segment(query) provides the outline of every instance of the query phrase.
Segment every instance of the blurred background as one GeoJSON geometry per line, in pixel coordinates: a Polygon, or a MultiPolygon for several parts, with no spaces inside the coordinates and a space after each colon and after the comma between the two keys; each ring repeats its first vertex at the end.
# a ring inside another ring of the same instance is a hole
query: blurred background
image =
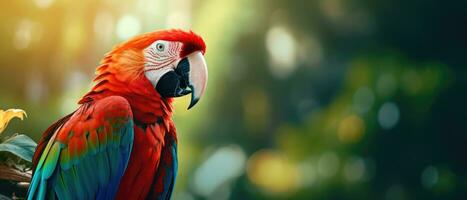
{"type": "Polygon", "coordinates": [[[0,2],[0,109],[21,108],[28,112],[26,121],[13,121],[6,131],[24,133],[37,140],[45,129],[56,120],[77,108],[76,102],[92,85],[94,70],[105,53],[115,45],[138,34],[164,28],[192,29],[203,37],[207,44],[207,59],[210,77],[206,95],[194,109],[186,111],[189,97],[175,101],[175,116],[179,138],[179,171],[174,200],[217,199],[377,199],[394,200],[417,199],[467,199],[467,69],[467,1],[405,0],[290,0],[138,0],[134,1],[114,0],[84,1],[58,0],[18,0],[0,2]]]}

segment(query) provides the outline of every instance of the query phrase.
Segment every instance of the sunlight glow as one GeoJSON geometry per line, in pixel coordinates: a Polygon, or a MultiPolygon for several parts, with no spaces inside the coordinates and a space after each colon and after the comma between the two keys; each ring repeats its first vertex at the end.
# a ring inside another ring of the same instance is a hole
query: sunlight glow
{"type": "Polygon", "coordinates": [[[119,39],[124,40],[128,39],[140,33],[141,31],[141,23],[137,17],[130,15],[124,15],[118,20],[116,29],[116,33],[119,39]]]}

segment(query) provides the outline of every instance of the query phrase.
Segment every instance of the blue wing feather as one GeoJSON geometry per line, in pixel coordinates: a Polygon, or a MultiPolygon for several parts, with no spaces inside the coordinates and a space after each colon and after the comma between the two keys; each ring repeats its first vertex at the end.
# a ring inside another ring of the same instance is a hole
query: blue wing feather
{"type": "Polygon", "coordinates": [[[31,185],[28,191],[28,199],[46,199],[58,197],[58,199],[113,199],[118,189],[119,184],[128,164],[133,142],[134,134],[132,114],[128,103],[123,97],[107,97],[96,102],[92,105],[82,105],[80,109],[72,116],[66,120],[61,120],[62,124],[56,129],[54,134],[49,140],[42,152],[35,152],[42,154],[35,167],[34,175],[31,181],[31,185]],[[83,130],[84,134],[75,133],[63,127],[72,127],[86,123],[94,124],[86,120],[103,120],[104,124],[97,130],[83,130]],[[71,138],[76,137],[80,143],[76,143],[72,144],[62,138],[71,138]],[[89,131],[95,131],[94,140],[92,140],[89,131]],[[118,116],[109,116],[108,112],[118,116]],[[86,114],[92,117],[81,117],[86,114]],[[98,139],[95,138],[99,135],[98,139]]]}

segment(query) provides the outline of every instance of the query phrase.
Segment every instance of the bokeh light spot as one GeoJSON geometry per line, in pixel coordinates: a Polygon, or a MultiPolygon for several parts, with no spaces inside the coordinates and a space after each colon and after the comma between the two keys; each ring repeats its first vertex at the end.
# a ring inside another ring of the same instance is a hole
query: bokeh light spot
{"type": "Polygon", "coordinates": [[[423,170],[421,177],[421,182],[423,186],[424,187],[428,189],[429,188],[433,188],[431,187],[435,186],[438,181],[439,177],[439,174],[437,168],[433,166],[429,166],[423,170]]]}
{"type": "Polygon", "coordinates": [[[119,39],[124,40],[128,39],[140,33],[141,29],[141,24],[139,20],[139,19],[134,16],[130,15],[124,15],[118,20],[116,30],[117,35],[119,39]]]}
{"type": "Polygon", "coordinates": [[[357,112],[361,113],[365,113],[369,111],[371,108],[374,102],[374,95],[373,91],[369,88],[365,86],[364,87],[360,87],[355,93],[353,97],[353,100],[354,106],[357,112]]]}
{"type": "Polygon", "coordinates": [[[246,159],[246,156],[242,149],[238,146],[229,146],[220,148],[211,155],[196,171],[194,177],[194,188],[197,193],[201,195],[206,197],[211,195],[217,189],[223,184],[232,179],[241,175],[244,171],[246,159]]]}
{"type": "Polygon", "coordinates": [[[20,50],[28,48],[31,42],[33,34],[34,24],[29,20],[23,20],[18,24],[13,40],[13,44],[16,48],[20,50]]]}
{"type": "Polygon", "coordinates": [[[363,119],[356,115],[352,115],[343,119],[340,123],[338,129],[338,137],[341,142],[346,143],[353,143],[359,141],[362,137],[365,131],[365,125],[363,119]]]}
{"type": "Polygon", "coordinates": [[[344,176],[347,181],[352,182],[356,182],[362,180],[363,176],[364,177],[366,170],[366,168],[365,163],[363,159],[359,157],[353,157],[347,161],[344,166],[344,176]]]}
{"type": "Polygon", "coordinates": [[[300,174],[299,178],[299,182],[301,187],[309,187],[316,183],[318,179],[317,168],[315,164],[311,158],[300,163],[298,167],[299,173],[300,174]]]}
{"type": "Polygon", "coordinates": [[[333,152],[327,152],[322,155],[321,156],[318,161],[318,171],[321,177],[327,178],[331,177],[335,175],[339,169],[340,162],[338,156],[333,152]]]}
{"type": "Polygon", "coordinates": [[[296,68],[295,62],[296,58],[296,43],[295,39],[288,30],[283,27],[276,26],[268,30],[266,38],[266,46],[271,61],[270,66],[271,73],[275,76],[279,78],[284,78],[290,75],[296,68]]]}
{"type": "Polygon", "coordinates": [[[379,110],[378,115],[378,121],[380,125],[383,129],[390,129],[394,127],[396,125],[399,120],[399,110],[396,104],[391,102],[386,102],[388,103],[384,103],[379,110]]]}
{"type": "Polygon", "coordinates": [[[34,0],[34,3],[35,1],[37,7],[43,9],[47,8],[52,5],[52,2],[53,4],[54,0],[34,0]]]}
{"type": "Polygon", "coordinates": [[[252,155],[248,161],[247,170],[247,174],[250,181],[264,190],[268,192],[277,193],[282,193],[289,192],[293,190],[297,187],[298,183],[298,168],[281,154],[275,151],[269,150],[260,150],[252,155]]]}

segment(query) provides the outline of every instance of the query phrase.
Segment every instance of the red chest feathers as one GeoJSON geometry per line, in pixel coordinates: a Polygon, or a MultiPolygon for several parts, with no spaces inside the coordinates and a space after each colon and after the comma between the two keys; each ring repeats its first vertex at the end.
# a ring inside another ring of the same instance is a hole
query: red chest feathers
{"type": "Polygon", "coordinates": [[[168,131],[164,125],[155,123],[157,124],[148,126],[144,129],[138,126],[134,125],[135,135],[134,142],[128,166],[123,177],[116,195],[116,199],[145,199],[150,189],[157,170],[158,163],[160,159],[162,149],[164,145],[164,138],[168,131]]]}

